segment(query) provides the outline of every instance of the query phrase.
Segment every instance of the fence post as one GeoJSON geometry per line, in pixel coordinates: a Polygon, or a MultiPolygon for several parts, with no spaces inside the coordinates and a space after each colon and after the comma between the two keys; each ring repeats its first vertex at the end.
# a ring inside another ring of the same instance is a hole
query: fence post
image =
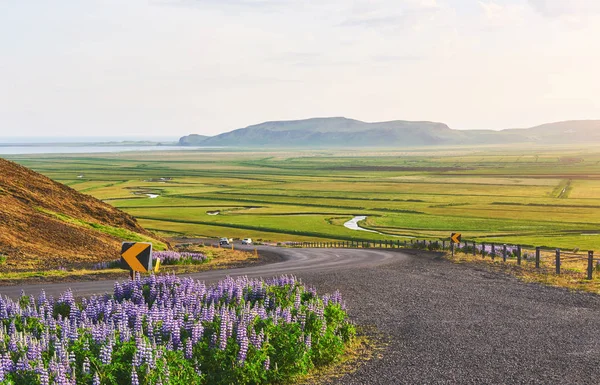
{"type": "Polygon", "coordinates": [[[445,244],[446,242],[444,239],[442,242],[442,250],[445,250],[446,246],[445,244]]]}
{"type": "Polygon", "coordinates": [[[517,245],[517,264],[520,265],[521,265],[522,251],[520,244],[518,247],[517,245]]]}
{"type": "Polygon", "coordinates": [[[539,269],[540,267],[541,247],[536,247],[536,251],[535,264],[536,269],[539,269]]]}
{"type": "Polygon", "coordinates": [[[503,246],[503,262],[506,262],[507,256],[507,246],[505,243],[503,246]]]}
{"type": "Polygon", "coordinates": [[[482,243],[482,248],[481,252],[482,258],[485,258],[485,243],[482,243]]]}
{"type": "Polygon", "coordinates": [[[492,243],[491,246],[491,257],[493,261],[495,258],[495,244],[492,243]]]}
{"type": "Polygon", "coordinates": [[[560,258],[561,254],[560,249],[556,249],[556,273],[557,275],[560,274],[560,265],[561,263],[560,258]]]}
{"type": "Polygon", "coordinates": [[[476,243],[477,242],[473,241],[473,256],[476,256],[476,243]]]}
{"type": "Polygon", "coordinates": [[[593,251],[588,251],[588,264],[587,275],[587,279],[590,280],[592,279],[593,269],[593,251]]]}

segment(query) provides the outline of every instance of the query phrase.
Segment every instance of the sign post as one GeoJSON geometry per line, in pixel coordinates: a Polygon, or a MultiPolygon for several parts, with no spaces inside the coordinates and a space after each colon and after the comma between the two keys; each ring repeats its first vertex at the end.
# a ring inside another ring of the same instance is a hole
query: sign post
{"type": "Polygon", "coordinates": [[[461,240],[461,233],[452,233],[451,236],[451,247],[452,257],[454,257],[455,244],[460,244],[461,240]]]}
{"type": "MultiPolygon", "coordinates": [[[[135,272],[145,273],[153,270],[152,263],[152,244],[144,242],[123,242],[121,252],[121,263],[125,268],[129,268],[131,277],[133,280],[135,272]]],[[[155,269],[158,271],[159,261],[155,269]]]]}

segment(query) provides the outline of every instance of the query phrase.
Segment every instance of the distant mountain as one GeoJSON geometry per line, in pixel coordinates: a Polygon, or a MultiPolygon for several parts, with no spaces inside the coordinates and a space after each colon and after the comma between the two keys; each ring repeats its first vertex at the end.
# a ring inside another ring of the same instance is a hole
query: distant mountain
{"type": "Polygon", "coordinates": [[[523,136],[529,141],[547,144],[594,143],[600,142],[600,120],[578,120],[574,121],[567,121],[545,124],[527,129],[522,129],[504,130],[503,132],[517,133],[523,136]]]}
{"type": "Polygon", "coordinates": [[[119,256],[122,240],[151,241],[155,247],[166,248],[167,244],[159,238],[141,227],[133,217],[95,198],[81,193],[22,166],[0,158],[0,228],[0,271],[29,270],[41,270],[63,266],[68,267],[84,262],[95,262],[113,260],[119,256]]]}
{"type": "Polygon", "coordinates": [[[454,130],[442,123],[423,121],[394,121],[370,123],[341,117],[315,118],[303,120],[266,122],[211,137],[206,137],[199,135],[191,135],[183,137],[179,140],[180,145],[223,146],[239,146],[248,147],[271,146],[296,147],[390,147],[465,144],[498,144],[521,143],[544,144],[568,144],[600,142],[600,120],[572,121],[553,123],[526,129],[509,129],[500,131],[486,130],[454,130]]]}
{"type": "Polygon", "coordinates": [[[196,134],[193,134],[179,138],[179,145],[186,146],[195,146],[202,145],[203,142],[210,137],[196,134]]]}

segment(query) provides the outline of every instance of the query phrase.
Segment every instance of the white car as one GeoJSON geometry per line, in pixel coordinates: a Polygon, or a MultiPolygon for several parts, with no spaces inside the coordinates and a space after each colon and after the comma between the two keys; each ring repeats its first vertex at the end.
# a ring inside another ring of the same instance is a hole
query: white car
{"type": "Polygon", "coordinates": [[[227,238],[220,238],[219,243],[220,246],[228,246],[229,244],[229,239],[227,238]]]}
{"type": "Polygon", "coordinates": [[[242,240],[242,244],[247,245],[251,245],[252,243],[252,239],[250,238],[246,238],[242,240]]]}

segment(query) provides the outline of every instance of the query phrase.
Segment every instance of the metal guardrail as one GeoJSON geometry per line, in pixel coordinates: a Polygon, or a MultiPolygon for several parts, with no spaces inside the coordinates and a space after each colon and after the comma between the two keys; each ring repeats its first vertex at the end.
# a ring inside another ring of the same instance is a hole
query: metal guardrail
{"type": "Polygon", "coordinates": [[[594,264],[594,251],[580,252],[571,252],[560,249],[551,249],[539,247],[534,248],[527,246],[490,243],[478,243],[474,241],[466,241],[455,245],[446,240],[383,240],[377,241],[364,240],[360,241],[340,241],[318,242],[285,242],[280,245],[291,247],[310,248],[351,248],[414,249],[437,251],[453,250],[476,256],[480,255],[482,258],[489,257],[493,260],[500,257],[504,263],[509,259],[515,259],[518,266],[524,261],[535,261],[535,268],[539,270],[543,262],[551,261],[557,275],[561,275],[563,264],[574,261],[587,261],[586,272],[586,279],[593,280],[594,264]]]}

